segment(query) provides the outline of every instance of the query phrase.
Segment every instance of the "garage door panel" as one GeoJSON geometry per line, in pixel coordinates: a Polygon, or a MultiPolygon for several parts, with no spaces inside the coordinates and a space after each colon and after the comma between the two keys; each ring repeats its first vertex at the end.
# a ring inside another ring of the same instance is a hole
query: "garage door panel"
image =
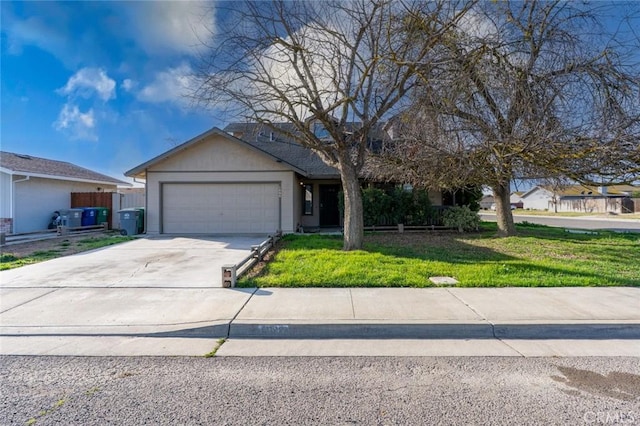
{"type": "Polygon", "coordinates": [[[279,183],[164,183],[162,189],[162,233],[270,233],[276,231],[279,227],[279,183]]]}

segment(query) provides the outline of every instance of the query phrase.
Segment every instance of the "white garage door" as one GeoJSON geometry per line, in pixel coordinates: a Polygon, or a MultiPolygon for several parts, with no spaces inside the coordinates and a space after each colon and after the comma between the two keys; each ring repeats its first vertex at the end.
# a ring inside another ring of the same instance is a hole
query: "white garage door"
{"type": "Polygon", "coordinates": [[[279,193],[280,185],[276,183],[164,183],[162,187],[162,233],[272,233],[279,229],[279,221],[280,208],[279,193]]]}

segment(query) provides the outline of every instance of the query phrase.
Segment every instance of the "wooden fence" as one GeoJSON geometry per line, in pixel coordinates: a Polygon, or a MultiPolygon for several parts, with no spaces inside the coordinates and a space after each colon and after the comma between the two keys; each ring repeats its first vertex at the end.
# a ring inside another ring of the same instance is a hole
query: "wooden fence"
{"type": "Polygon", "coordinates": [[[113,196],[111,192],[76,192],[71,194],[71,208],[90,207],[104,207],[109,209],[109,214],[107,220],[109,229],[112,229],[113,221],[112,222],[113,202],[113,196]]]}
{"type": "Polygon", "coordinates": [[[104,207],[109,209],[108,221],[109,229],[120,229],[120,224],[118,211],[130,207],[145,207],[145,193],[134,193],[99,192],[77,192],[71,194],[71,208],[90,207],[104,207]]]}

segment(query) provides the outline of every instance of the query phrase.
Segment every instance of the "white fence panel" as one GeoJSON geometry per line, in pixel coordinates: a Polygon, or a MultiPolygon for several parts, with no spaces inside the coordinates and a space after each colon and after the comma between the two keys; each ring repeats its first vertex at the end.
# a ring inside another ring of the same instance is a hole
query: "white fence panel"
{"type": "Polygon", "coordinates": [[[113,202],[112,219],[113,229],[120,229],[120,220],[118,211],[125,208],[144,207],[145,205],[145,193],[113,193],[113,202]]]}

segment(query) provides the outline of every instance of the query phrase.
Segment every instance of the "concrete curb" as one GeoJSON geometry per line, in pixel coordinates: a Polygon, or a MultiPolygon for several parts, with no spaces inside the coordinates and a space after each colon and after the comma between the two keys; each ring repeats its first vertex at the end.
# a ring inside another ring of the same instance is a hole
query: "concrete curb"
{"type": "Polygon", "coordinates": [[[394,323],[340,322],[317,323],[235,321],[230,324],[228,338],[279,339],[496,339],[566,339],[570,340],[585,339],[601,340],[618,339],[640,339],[640,323],[538,323],[516,324],[464,323],[394,323]]]}
{"type": "Polygon", "coordinates": [[[554,339],[576,340],[583,339],[587,340],[632,339],[640,339],[640,324],[635,322],[622,322],[608,323],[582,322],[580,323],[541,323],[519,324],[494,324],[494,329],[495,337],[501,339],[529,339],[533,340],[554,339]]]}
{"type": "Polygon", "coordinates": [[[239,321],[231,323],[229,335],[230,338],[268,338],[291,339],[405,339],[464,339],[468,338],[479,339],[485,339],[494,338],[492,326],[486,323],[459,324],[441,323],[436,324],[420,323],[370,323],[366,322],[304,323],[266,323],[239,321]]]}

